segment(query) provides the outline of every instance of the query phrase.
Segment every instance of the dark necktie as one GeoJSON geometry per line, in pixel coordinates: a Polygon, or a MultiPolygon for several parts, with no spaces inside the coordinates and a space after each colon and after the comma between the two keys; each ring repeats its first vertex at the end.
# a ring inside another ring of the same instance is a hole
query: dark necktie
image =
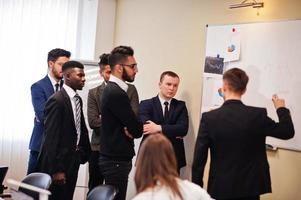
{"type": "Polygon", "coordinates": [[[76,94],[73,99],[74,99],[75,105],[75,125],[77,133],[77,144],[78,144],[80,136],[81,122],[81,111],[80,96],[77,94],[76,94]]]}
{"type": "Polygon", "coordinates": [[[164,108],[164,120],[166,121],[168,118],[169,111],[168,108],[169,103],[166,101],[164,103],[165,107],[164,108]]]}
{"type": "Polygon", "coordinates": [[[55,86],[55,91],[56,93],[59,89],[59,85],[60,87],[59,83],[56,83],[55,86]]]}

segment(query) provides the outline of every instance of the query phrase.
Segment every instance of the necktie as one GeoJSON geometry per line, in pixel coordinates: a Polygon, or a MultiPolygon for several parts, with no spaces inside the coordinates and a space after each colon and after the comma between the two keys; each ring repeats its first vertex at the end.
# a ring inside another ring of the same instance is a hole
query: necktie
{"type": "Polygon", "coordinates": [[[77,144],[78,144],[80,136],[81,122],[81,111],[80,96],[77,94],[76,94],[73,99],[74,99],[75,105],[75,125],[77,133],[77,144]]]}
{"type": "Polygon", "coordinates": [[[167,120],[169,111],[168,108],[169,103],[166,101],[164,103],[165,107],[164,108],[164,120],[166,121],[167,120]]]}
{"type": "Polygon", "coordinates": [[[59,89],[59,85],[60,87],[59,83],[56,83],[55,86],[55,91],[56,93],[59,89]]]}

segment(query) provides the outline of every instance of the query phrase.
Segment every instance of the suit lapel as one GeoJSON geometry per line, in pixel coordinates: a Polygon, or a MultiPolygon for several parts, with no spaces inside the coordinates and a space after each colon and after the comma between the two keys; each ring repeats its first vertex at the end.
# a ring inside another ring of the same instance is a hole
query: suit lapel
{"type": "Polygon", "coordinates": [[[156,96],[156,98],[155,96],[153,100],[154,102],[154,108],[156,109],[154,113],[158,113],[159,120],[160,122],[164,122],[163,110],[162,109],[161,103],[158,96],[156,96]]]}
{"type": "Polygon", "coordinates": [[[64,101],[66,104],[68,111],[71,113],[70,116],[74,126],[75,128],[75,124],[73,111],[71,103],[71,100],[66,91],[63,87],[59,92],[61,93],[64,99],[64,101]]]}
{"type": "Polygon", "coordinates": [[[101,95],[99,94],[102,94],[104,89],[106,85],[104,81],[97,89],[95,95],[96,100],[98,107],[98,108],[100,112],[101,104],[101,95]]]}
{"type": "Polygon", "coordinates": [[[168,122],[171,120],[173,115],[175,111],[176,105],[176,100],[175,99],[171,99],[169,110],[169,113],[167,121],[168,122]]]}
{"type": "Polygon", "coordinates": [[[54,89],[50,80],[47,74],[45,78],[44,77],[44,82],[45,84],[43,85],[46,95],[47,99],[54,93],[54,89]]]}

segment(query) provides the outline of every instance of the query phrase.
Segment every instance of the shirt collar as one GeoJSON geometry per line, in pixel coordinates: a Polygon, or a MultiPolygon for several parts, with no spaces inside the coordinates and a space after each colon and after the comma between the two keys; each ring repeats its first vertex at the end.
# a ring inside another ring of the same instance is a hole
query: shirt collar
{"type": "Polygon", "coordinates": [[[70,98],[70,99],[74,99],[72,98],[77,94],[76,91],[75,91],[69,86],[65,84],[64,83],[63,87],[66,91],[68,95],[70,98]]]}
{"type": "Polygon", "coordinates": [[[48,73],[47,75],[50,80],[52,85],[55,87],[56,83],[59,83],[59,86],[61,81],[60,79],[58,82],[48,73]]]}
{"type": "Polygon", "coordinates": [[[168,105],[170,105],[172,99],[166,100],[159,95],[161,94],[158,94],[158,97],[160,101],[161,105],[163,105],[164,107],[164,102],[168,102],[168,105]]]}
{"type": "Polygon", "coordinates": [[[126,92],[127,92],[128,86],[125,82],[115,76],[111,74],[110,77],[109,81],[112,82],[116,83],[120,88],[126,92]]]}

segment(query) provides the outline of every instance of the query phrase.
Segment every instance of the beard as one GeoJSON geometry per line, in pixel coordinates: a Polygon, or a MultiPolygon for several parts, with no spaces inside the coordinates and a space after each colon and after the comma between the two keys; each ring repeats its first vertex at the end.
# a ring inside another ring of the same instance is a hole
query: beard
{"type": "Polygon", "coordinates": [[[134,81],[134,77],[130,77],[124,68],[123,71],[122,76],[123,80],[124,80],[131,83],[132,82],[134,81]]]}

